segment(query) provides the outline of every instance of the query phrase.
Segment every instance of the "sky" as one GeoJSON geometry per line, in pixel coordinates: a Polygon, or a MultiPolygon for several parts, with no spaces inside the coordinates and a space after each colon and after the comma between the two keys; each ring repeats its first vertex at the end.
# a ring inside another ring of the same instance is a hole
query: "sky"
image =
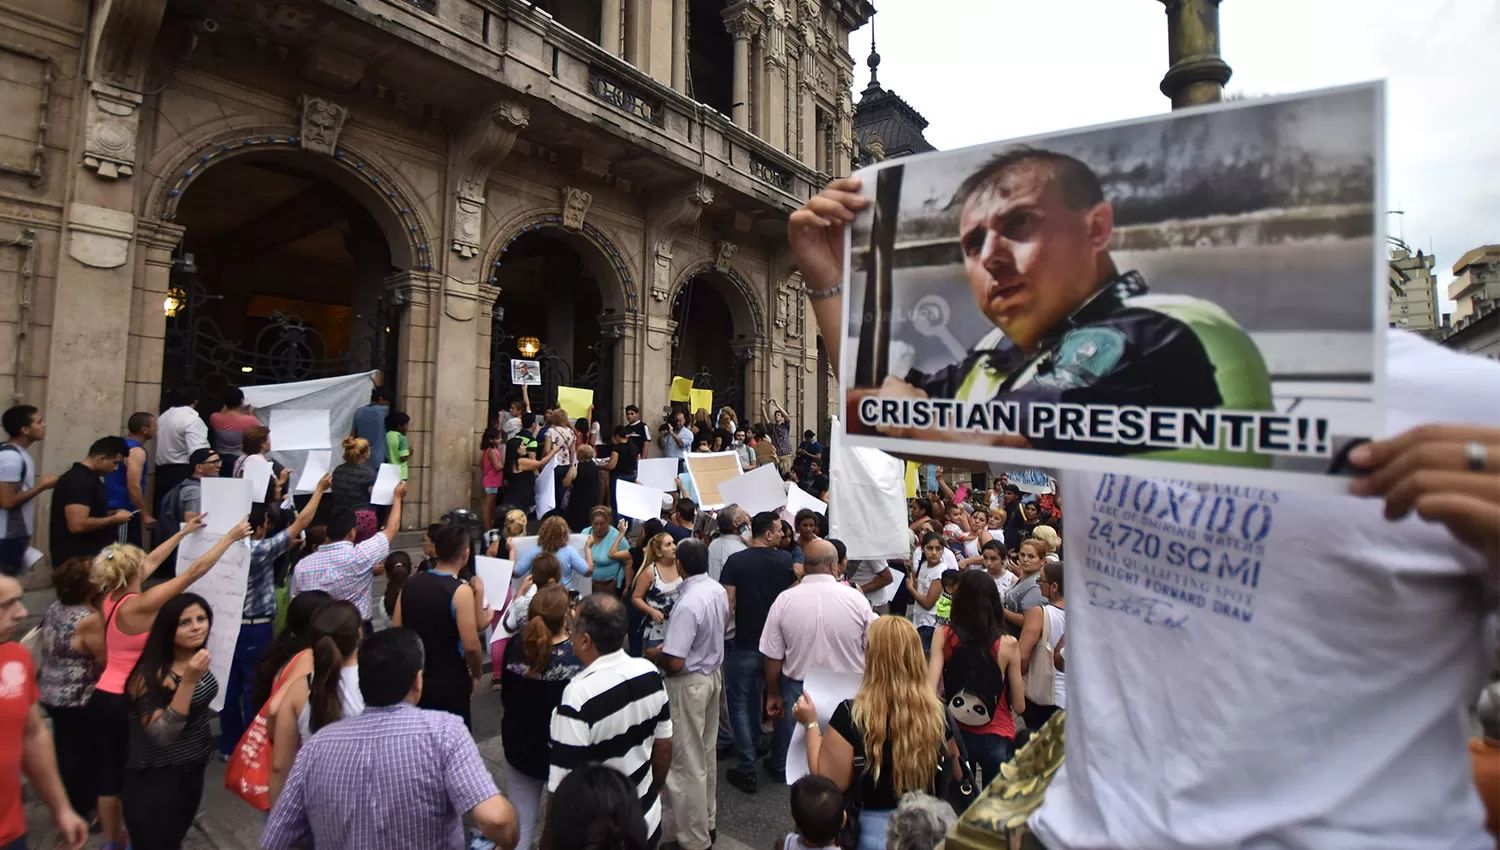
{"type": "MultiPolygon", "coordinates": [[[[1381,78],[1388,80],[1386,206],[1405,215],[1387,215],[1388,232],[1435,256],[1440,298],[1445,304],[1452,263],[1467,250],[1500,239],[1500,0],[1223,0],[1220,9],[1221,56],[1234,71],[1225,91],[1250,96],[1285,94],[1381,78]]],[[[937,148],[948,149],[1160,113],[1171,109],[1158,84],[1167,67],[1167,22],[1161,0],[875,0],[880,83],[912,104],[930,123],[925,135],[937,148]]],[[[867,83],[870,24],[850,37],[850,52],[856,57],[855,98],[867,83]]]]}

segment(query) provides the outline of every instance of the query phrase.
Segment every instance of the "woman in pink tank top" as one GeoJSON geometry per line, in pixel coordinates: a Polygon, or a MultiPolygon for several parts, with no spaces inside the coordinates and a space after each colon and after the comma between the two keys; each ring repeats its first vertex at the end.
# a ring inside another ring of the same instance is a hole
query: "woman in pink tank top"
{"type": "Polygon", "coordinates": [[[149,555],[136,546],[112,544],[95,557],[90,573],[91,582],[102,597],[99,610],[105,619],[106,666],[88,706],[95,736],[94,747],[98,760],[98,809],[105,850],[123,850],[128,845],[120,799],[124,779],[128,742],[125,684],[142,653],[153,622],[161,606],[203,576],[232,545],[250,535],[249,525],[243,520],[179,575],[143,592],[142,585],[178,546],[182,539],[204,527],[201,515],[188,514],[180,531],[154,549],[149,555]]]}
{"type": "Polygon", "coordinates": [[[482,484],[484,495],[481,519],[486,532],[492,528],[494,507],[503,483],[504,455],[500,432],[494,428],[487,428],[482,437],[482,484]]]}

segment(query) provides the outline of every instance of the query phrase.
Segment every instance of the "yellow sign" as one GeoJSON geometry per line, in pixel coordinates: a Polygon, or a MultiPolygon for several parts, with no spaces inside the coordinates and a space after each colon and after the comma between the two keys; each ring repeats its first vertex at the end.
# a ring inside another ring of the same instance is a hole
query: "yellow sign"
{"type": "Polygon", "coordinates": [[[558,405],[574,420],[591,416],[589,412],[593,404],[593,390],[573,387],[558,387],[558,405]]]}
{"type": "Polygon", "coordinates": [[[907,462],[906,467],[905,486],[907,499],[913,499],[917,497],[918,475],[918,464],[911,462],[907,462]]]}
{"type": "Polygon", "coordinates": [[[691,378],[677,377],[673,377],[670,399],[671,402],[689,402],[693,386],[693,382],[691,378]]]}
{"type": "Polygon", "coordinates": [[[695,414],[699,411],[707,411],[712,412],[713,398],[713,391],[708,389],[692,389],[690,392],[690,405],[691,411],[695,414]]]}

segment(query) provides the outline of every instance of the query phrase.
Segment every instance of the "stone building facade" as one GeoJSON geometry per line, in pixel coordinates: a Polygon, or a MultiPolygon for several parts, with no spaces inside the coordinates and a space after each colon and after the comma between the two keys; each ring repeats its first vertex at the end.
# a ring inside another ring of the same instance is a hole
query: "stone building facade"
{"type": "Polygon", "coordinates": [[[514,390],[501,367],[534,351],[554,385],[591,385],[604,422],[632,402],[654,417],[667,406],[672,375],[699,375],[742,410],[774,396],[805,426],[821,428],[830,395],[817,339],[785,241],[785,216],[853,159],[850,34],[874,12],[866,0],[195,0],[0,0],[0,393],[45,408],[52,424],[40,466],[57,473],[136,410],[156,411],[175,384],[255,384],[379,367],[396,389],[397,406],[411,415],[413,526],[473,497],[478,432],[514,390]]]}

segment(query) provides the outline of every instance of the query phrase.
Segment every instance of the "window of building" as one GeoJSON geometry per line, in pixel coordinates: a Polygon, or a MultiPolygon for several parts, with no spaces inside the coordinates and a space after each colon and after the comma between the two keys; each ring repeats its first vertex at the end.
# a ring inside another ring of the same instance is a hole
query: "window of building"
{"type": "Polygon", "coordinates": [[[723,2],[712,0],[689,0],[688,67],[688,94],[696,100],[715,109],[727,117],[733,114],[733,39],[727,29],[722,16],[723,2]]]}
{"type": "Polygon", "coordinates": [[[535,0],[533,5],[551,15],[560,24],[596,44],[601,44],[602,7],[599,3],[580,3],[575,0],[535,0]]]}

